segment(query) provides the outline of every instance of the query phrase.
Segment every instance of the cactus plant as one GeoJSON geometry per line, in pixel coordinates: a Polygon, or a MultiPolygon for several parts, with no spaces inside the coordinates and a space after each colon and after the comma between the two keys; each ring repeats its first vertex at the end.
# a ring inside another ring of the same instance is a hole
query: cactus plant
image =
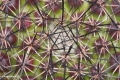
{"type": "Polygon", "coordinates": [[[0,3],[0,80],[120,80],[120,63],[119,59],[120,51],[120,29],[119,8],[120,0],[1,0],[0,3]]]}

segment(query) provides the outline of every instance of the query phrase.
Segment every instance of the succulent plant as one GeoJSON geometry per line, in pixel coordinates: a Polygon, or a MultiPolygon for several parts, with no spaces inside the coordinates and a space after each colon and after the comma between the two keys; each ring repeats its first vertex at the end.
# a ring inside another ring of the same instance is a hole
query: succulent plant
{"type": "Polygon", "coordinates": [[[120,54],[120,18],[119,20],[120,12],[120,7],[119,9],[120,1],[118,0],[0,0],[0,80],[120,80],[120,62],[119,58],[120,54]]]}

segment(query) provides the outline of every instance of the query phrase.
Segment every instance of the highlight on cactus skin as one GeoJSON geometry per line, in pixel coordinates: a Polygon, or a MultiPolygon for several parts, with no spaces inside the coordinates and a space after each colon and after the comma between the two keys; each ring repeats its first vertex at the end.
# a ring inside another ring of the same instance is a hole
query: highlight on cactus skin
{"type": "Polygon", "coordinates": [[[0,80],[119,80],[120,78],[120,9],[119,4],[120,6],[120,0],[0,0],[0,80]]]}

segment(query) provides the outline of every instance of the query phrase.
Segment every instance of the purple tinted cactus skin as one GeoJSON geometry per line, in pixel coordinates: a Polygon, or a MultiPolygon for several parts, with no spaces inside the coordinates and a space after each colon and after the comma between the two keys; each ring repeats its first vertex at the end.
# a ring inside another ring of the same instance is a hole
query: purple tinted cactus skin
{"type": "Polygon", "coordinates": [[[118,80],[120,80],[120,78],[115,79],[118,80]]]}
{"type": "Polygon", "coordinates": [[[19,0],[2,0],[2,4],[3,2],[2,6],[2,10],[6,12],[7,13],[12,13],[12,11],[16,11],[18,9],[19,5],[19,0]]]}
{"type": "Polygon", "coordinates": [[[84,75],[85,72],[85,68],[87,68],[87,66],[84,65],[85,65],[80,63],[80,66],[79,67],[80,67],[80,69],[78,69],[78,64],[76,64],[74,66],[70,68],[70,72],[69,73],[72,79],[79,80],[79,77],[80,79],[83,80],[83,76],[82,75],[84,75]],[[80,72],[80,75],[79,75],[80,72]],[[81,76],[80,76],[81,75],[81,76]]]}
{"type": "Polygon", "coordinates": [[[77,1],[71,0],[67,0],[69,5],[72,7],[77,8],[75,7],[80,7],[82,5],[83,1],[81,0],[75,0],[77,1]]]}
{"type": "Polygon", "coordinates": [[[85,27],[86,32],[98,31],[99,29],[98,25],[97,27],[98,22],[96,20],[92,19],[88,21],[87,22],[88,26],[87,24],[85,27]]]}
{"type": "Polygon", "coordinates": [[[115,15],[119,16],[120,14],[119,4],[113,0],[112,2],[111,0],[111,5],[112,11],[115,15]]]}
{"type": "Polygon", "coordinates": [[[90,56],[89,57],[91,56],[89,52],[89,48],[87,46],[81,46],[79,48],[78,47],[75,49],[75,54],[81,57],[80,58],[85,59],[85,56],[84,55],[90,56]],[[81,50],[82,50],[83,54],[81,53],[81,50]],[[82,49],[80,50],[80,49],[82,49]],[[80,49],[79,48],[80,48],[80,49]],[[83,54],[84,54],[84,55],[83,54]]]}
{"type": "Polygon", "coordinates": [[[61,6],[61,2],[60,4],[59,0],[49,0],[45,2],[45,5],[47,5],[47,9],[48,8],[54,12],[58,11],[59,9],[60,11],[61,6]]]}
{"type": "Polygon", "coordinates": [[[0,53],[0,64],[1,64],[0,68],[0,72],[8,72],[9,70],[10,63],[9,58],[7,55],[1,52],[0,53]]]}
{"type": "Polygon", "coordinates": [[[31,71],[29,70],[33,71],[34,67],[33,64],[34,66],[34,59],[31,57],[25,56],[25,59],[23,55],[19,55],[19,57],[17,57],[17,61],[16,62],[18,71],[19,69],[23,70],[22,69],[26,71],[31,71]],[[23,59],[24,59],[24,60],[23,61],[23,59]]]}
{"type": "Polygon", "coordinates": [[[65,80],[61,77],[57,77],[53,80],[65,80]]]}
{"type": "Polygon", "coordinates": [[[107,54],[107,48],[110,49],[109,46],[108,41],[106,40],[102,37],[103,38],[98,38],[95,42],[94,44],[95,48],[95,50],[98,54],[103,55],[103,54],[107,54]]]}
{"type": "MultiPolygon", "coordinates": [[[[105,3],[105,1],[103,0],[97,0],[97,1],[95,5],[92,7],[91,8],[91,12],[96,14],[99,15],[100,14],[105,15],[104,9],[106,8],[105,3]]],[[[94,3],[96,0],[93,0],[90,2],[94,3]]]]}
{"type": "MultiPolygon", "coordinates": [[[[119,31],[120,27],[119,25],[116,26],[118,27],[117,29],[115,25],[111,25],[107,27],[110,27],[106,30],[108,30],[111,37],[111,39],[119,40],[120,38],[120,29],[119,31]]],[[[120,23],[116,23],[118,24],[120,23]]]]}
{"type": "Polygon", "coordinates": [[[22,76],[20,80],[35,80],[37,79],[33,79],[35,78],[31,76],[23,76],[23,78],[22,76]]]}
{"type": "Polygon", "coordinates": [[[114,73],[118,73],[120,69],[120,64],[119,66],[120,62],[120,52],[115,53],[117,54],[113,54],[113,56],[110,56],[109,61],[110,66],[112,66],[111,72],[112,71],[114,73]]]}
{"type": "Polygon", "coordinates": [[[6,48],[8,48],[16,44],[17,40],[17,38],[15,34],[12,34],[13,32],[10,27],[6,27],[4,28],[0,31],[0,35],[1,39],[0,37],[1,47],[6,48]]]}
{"type": "Polygon", "coordinates": [[[40,70],[42,74],[42,76],[50,75],[51,73],[54,74],[58,71],[57,67],[55,63],[52,64],[54,65],[52,65],[47,62],[45,62],[41,64],[40,67],[41,67],[40,70]]]}
{"type": "Polygon", "coordinates": [[[29,51],[30,53],[36,53],[37,50],[40,48],[40,45],[39,44],[40,44],[40,41],[38,40],[36,38],[34,39],[34,37],[31,36],[25,39],[22,43],[21,49],[24,49],[25,52],[27,52],[28,50],[31,50],[29,51]],[[34,39],[34,40],[33,40],[34,39]]]}
{"type": "Polygon", "coordinates": [[[45,26],[47,26],[45,25],[50,23],[49,18],[50,20],[51,16],[43,12],[41,17],[41,13],[40,15],[39,12],[34,12],[34,17],[36,18],[36,22],[35,22],[38,27],[40,26],[40,27],[45,26]],[[47,22],[47,20],[48,20],[48,21],[47,22]]]}
{"type": "MultiPolygon", "coordinates": [[[[34,5],[40,2],[40,0],[29,0],[28,3],[34,5]]],[[[26,1],[27,1],[28,0],[26,0],[26,1]]]]}
{"type": "Polygon", "coordinates": [[[19,30],[24,29],[30,28],[30,27],[32,23],[30,19],[29,15],[27,16],[26,17],[27,13],[22,13],[18,15],[17,18],[16,17],[13,21],[15,25],[19,30]]]}
{"type": "Polygon", "coordinates": [[[90,76],[91,78],[89,79],[94,80],[105,79],[105,74],[104,70],[105,70],[103,66],[104,65],[98,64],[93,65],[90,69],[90,76]]]}

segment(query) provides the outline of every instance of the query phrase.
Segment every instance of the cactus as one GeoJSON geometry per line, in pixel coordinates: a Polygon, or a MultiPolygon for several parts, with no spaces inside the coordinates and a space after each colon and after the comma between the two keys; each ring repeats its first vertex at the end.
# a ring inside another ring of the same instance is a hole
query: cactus
{"type": "Polygon", "coordinates": [[[0,3],[0,80],[120,80],[120,63],[119,59],[120,51],[120,33],[119,20],[120,22],[119,15],[120,10],[119,8],[120,0],[1,0],[0,3]]]}

